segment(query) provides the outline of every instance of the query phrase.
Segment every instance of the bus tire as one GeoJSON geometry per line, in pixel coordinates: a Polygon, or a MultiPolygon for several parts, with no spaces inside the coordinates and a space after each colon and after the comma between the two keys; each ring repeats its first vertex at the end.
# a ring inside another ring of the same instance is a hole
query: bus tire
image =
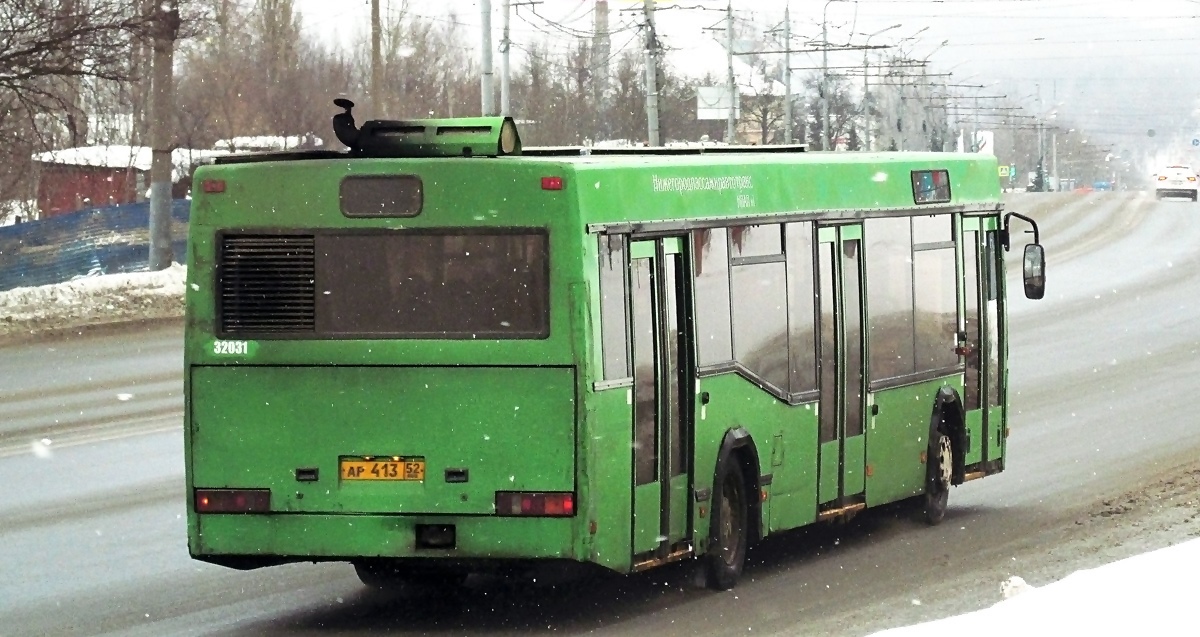
{"type": "Polygon", "coordinates": [[[723,453],[718,462],[707,551],[704,557],[705,583],[708,588],[715,590],[730,590],[735,586],[743,570],[749,541],[749,502],[745,479],[734,453],[723,453]]]}
{"type": "Polygon", "coordinates": [[[454,572],[439,572],[421,571],[415,573],[388,561],[358,561],[353,563],[357,576],[364,585],[370,588],[383,591],[399,591],[412,589],[435,590],[441,592],[453,590],[463,585],[466,579],[465,574],[454,572]]]}
{"type": "Polygon", "coordinates": [[[939,430],[934,430],[930,443],[928,458],[926,487],[923,499],[924,519],[931,526],[940,524],[944,519],[947,508],[953,468],[953,448],[950,437],[939,430]]]}

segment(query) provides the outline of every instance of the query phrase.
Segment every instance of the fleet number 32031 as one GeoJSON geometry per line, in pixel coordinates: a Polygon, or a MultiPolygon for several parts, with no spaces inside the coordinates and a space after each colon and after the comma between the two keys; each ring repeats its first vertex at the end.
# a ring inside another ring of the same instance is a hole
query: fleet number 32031
{"type": "Polygon", "coordinates": [[[246,341],[235,341],[219,340],[214,342],[213,347],[213,353],[216,355],[245,355],[249,353],[249,343],[246,341]]]}

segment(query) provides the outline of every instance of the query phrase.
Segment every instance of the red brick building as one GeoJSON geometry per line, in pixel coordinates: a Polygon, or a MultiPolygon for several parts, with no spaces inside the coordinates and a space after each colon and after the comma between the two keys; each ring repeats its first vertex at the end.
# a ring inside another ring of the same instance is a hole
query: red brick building
{"type": "MultiPolygon", "coordinates": [[[[130,203],[145,199],[149,184],[149,171],[151,163],[151,151],[148,147],[109,145],[65,149],[35,154],[33,160],[38,171],[37,205],[42,219],[87,208],[130,203]]],[[[208,157],[225,154],[220,151],[200,151],[188,149],[177,149],[172,153],[173,175],[173,197],[186,197],[193,165],[208,157]]]]}

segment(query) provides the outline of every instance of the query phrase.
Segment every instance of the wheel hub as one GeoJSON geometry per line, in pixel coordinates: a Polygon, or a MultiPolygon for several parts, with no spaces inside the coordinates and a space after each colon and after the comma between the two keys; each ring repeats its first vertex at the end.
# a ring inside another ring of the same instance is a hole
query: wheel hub
{"type": "Polygon", "coordinates": [[[940,435],[938,445],[938,470],[939,468],[938,480],[943,487],[948,487],[951,481],[953,465],[953,454],[950,439],[944,435],[940,435]]]}

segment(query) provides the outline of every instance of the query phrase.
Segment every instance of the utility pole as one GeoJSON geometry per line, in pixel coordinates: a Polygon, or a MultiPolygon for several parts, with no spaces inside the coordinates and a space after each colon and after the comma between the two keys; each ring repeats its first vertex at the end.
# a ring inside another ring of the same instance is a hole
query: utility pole
{"type": "Polygon", "coordinates": [[[868,51],[864,49],[863,69],[864,67],[864,91],[863,96],[864,126],[865,142],[864,147],[867,152],[871,152],[871,119],[869,94],[869,66],[868,51]]]}
{"type": "Polygon", "coordinates": [[[482,57],[481,64],[482,68],[481,83],[481,108],[483,116],[495,115],[493,75],[492,33],[491,22],[491,0],[481,0],[481,49],[482,57]]]}
{"type": "Polygon", "coordinates": [[[368,113],[377,118],[382,118],[383,102],[381,93],[383,84],[382,45],[382,29],[380,11],[380,0],[371,0],[371,71],[369,92],[370,96],[368,113]]]}
{"type": "Polygon", "coordinates": [[[732,0],[727,2],[726,19],[727,76],[727,90],[729,94],[730,106],[727,117],[726,143],[731,144],[736,144],[737,110],[739,96],[733,64],[733,52],[734,40],[733,21],[732,0]]]}
{"type": "Polygon", "coordinates": [[[172,162],[174,98],[173,66],[174,48],[181,22],[177,4],[173,1],[158,4],[152,9],[153,31],[153,65],[151,139],[152,160],[151,171],[149,224],[150,244],[148,260],[149,269],[157,271],[169,267],[173,259],[170,231],[171,212],[172,162]]]}
{"type": "Polygon", "coordinates": [[[654,0],[643,0],[643,9],[646,20],[646,43],[645,47],[646,61],[646,107],[648,122],[648,146],[659,146],[659,112],[657,78],[657,61],[658,55],[656,30],[654,20],[654,0]]]}
{"type": "Polygon", "coordinates": [[[870,110],[869,87],[869,62],[868,53],[870,49],[870,39],[875,36],[900,27],[903,24],[896,24],[867,35],[863,49],[864,55],[863,61],[864,75],[864,85],[863,102],[865,138],[865,150],[871,152],[871,142],[872,118],[870,110]]]}
{"type": "Polygon", "coordinates": [[[611,125],[608,121],[609,69],[609,63],[611,46],[609,24],[609,9],[607,0],[597,0],[594,11],[592,58],[597,61],[593,64],[593,101],[597,108],[598,118],[593,127],[593,133],[597,139],[606,139],[610,137],[611,125]]]}
{"type": "Polygon", "coordinates": [[[511,47],[510,30],[510,16],[511,0],[502,0],[502,28],[501,51],[502,55],[501,64],[501,93],[500,116],[507,116],[511,115],[510,88],[510,51],[511,47]]]}
{"type": "Polygon", "coordinates": [[[822,39],[821,43],[822,55],[822,72],[820,84],[821,113],[822,119],[821,142],[821,150],[828,150],[831,143],[830,134],[828,82],[828,51],[830,47],[828,39],[827,20],[827,12],[829,4],[842,0],[827,0],[823,9],[821,26],[822,30],[822,39]]]}
{"type": "Polygon", "coordinates": [[[1052,134],[1051,155],[1052,165],[1051,178],[1053,182],[1055,191],[1060,190],[1057,155],[1057,128],[1052,134]]]}
{"type": "Polygon", "coordinates": [[[971,144],[971,152],[978,153],[979,149],[978,135],[979,131],[979,96],[974,96],[974,110],[972,131],[971,144]]]}
{"type": "MultiPolygon", "coordinates": [[[[821,150],[828,150],[829,142],[829,115],[828,92],[828,51],[829,45],[827,31],[827,22],[825,14],[823,12],[822,27],[822,72],[820,86],[821,114],[822,118],[821,137],[821,150]]],[[[829,2],[826,2],[825,9],[827,10],[829,2]]]]}
{"type": "Polygon", "coordinates": [[[791,48],[790,7],[790,3],[785,5],[784,28],[785,52],[784,74],[785,96],[784,107],[785,129],[785,144],[793,144],[793,104],[792,89],[791,48]]]}

